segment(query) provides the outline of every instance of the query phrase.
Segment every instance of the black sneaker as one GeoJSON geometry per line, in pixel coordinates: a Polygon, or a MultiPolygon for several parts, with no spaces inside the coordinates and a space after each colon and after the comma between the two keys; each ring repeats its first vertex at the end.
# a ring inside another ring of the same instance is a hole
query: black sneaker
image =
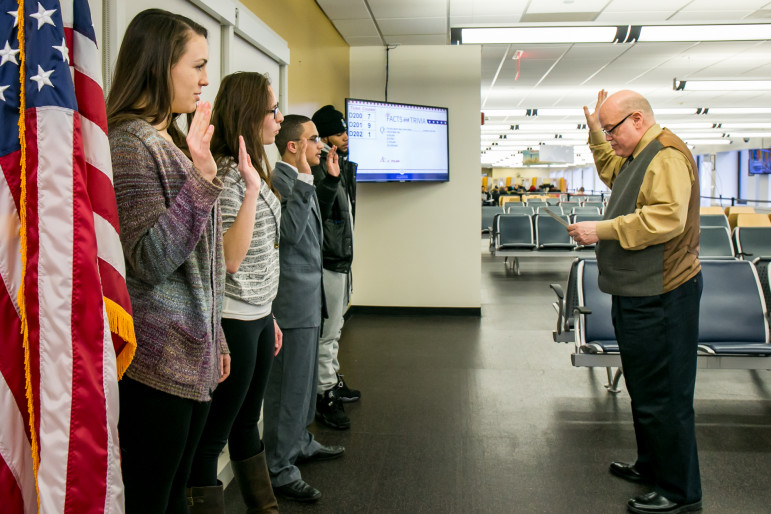
{"type": "Polygon", "coordinates": [[[337,395],[338,388],[332,388],[321,395],[317,395],[316,412],[316,418],[323,423],[333,428],[344,430],[350,428],[350,420],[346,415],[341,400],[337,395]]]}
{"type": "Polygon", "coordinates": [[[357,390],[350,389],[345,383],[343,379],[343,375],[338,373],[337,376],[338,380],[337,389],[337,395],[341,402],[348,403],[358,401],[361,397],[361,392],[357,390]]]}

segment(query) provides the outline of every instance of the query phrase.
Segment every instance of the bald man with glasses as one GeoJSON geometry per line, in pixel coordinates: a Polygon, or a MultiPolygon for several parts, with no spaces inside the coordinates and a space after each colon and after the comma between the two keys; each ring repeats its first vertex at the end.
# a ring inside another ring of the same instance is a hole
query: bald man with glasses
{"type": "Polygon", "coordinates": [[[650,103],[638,93],[626,90],[609,96],[604,90],[599,92],[594,113],[584,106],[591,148],[599,177],[613,190],[602,221],[576,223],[568,227],[569,234],[581,245],[596,243],[600,290],[612,295],[612,317],[628,391],[630,395],[637,445],[637,459],[634,463],[612,462],[610,473],[626,480],[650,485],[654,491],[628,500],[627,509],[637,513],[675,513],[701,510],[701,489],[693,410],[700,300],[702,288],[701,266],[698,260],[699,240],[699,188],[697,167],[692,155],[681,139],[656,123],[650,103]]]}

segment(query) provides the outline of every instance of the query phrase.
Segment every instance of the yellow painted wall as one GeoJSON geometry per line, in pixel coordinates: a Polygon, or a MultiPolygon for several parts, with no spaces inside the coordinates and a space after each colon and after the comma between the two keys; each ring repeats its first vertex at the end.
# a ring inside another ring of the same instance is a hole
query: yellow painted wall
{"type": "Polygon", "coordinates": [[[349,96],[350,80],[349,61],[349,46],[342,38],[314,0],[241,0],[241,2],[289,44],[290,56],[290,64],[288,68],[288,113],[310,115],[323,105],[332,104],[339,110],[344,112],[344,99],[349,96]]]}

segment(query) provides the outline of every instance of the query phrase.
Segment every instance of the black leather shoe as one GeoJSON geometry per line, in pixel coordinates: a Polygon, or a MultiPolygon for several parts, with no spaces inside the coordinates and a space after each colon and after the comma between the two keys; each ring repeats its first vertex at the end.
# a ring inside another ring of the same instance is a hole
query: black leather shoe
{"type": "Polygon", "coordinates": [[[702,510],[702,502],[700,501],[685,504],[673,502],[660,494],[656,492],[651,492],[644,495],[628,500],[627,504],[628,510],[634,513],[641,513],[672,514],[696,511],[702,510]]]}
{"type": "Polygon", "coordinates": [[[609,467],[610,473],[616,476],[631,482],[640,483],[649,483],[653,481],[650,478],[644,475],[636,468],[635,464],[631,464],[620,462],[612,462],[609,467]]]}
{"type": "Polygon", "coordinates": [[[301,502],[315,502],[321,498],[321,492],[306,483],[301,479],[300,479],[285,485],[272,488],[275,494],[284,498],[301,502]]]}
{"type": "Polygon", "coordinates": [[[322,445],[320,449],[312,455],[307,457],[297,459],[297,463],[305,463],[313,461],[322,461],[335,459],[341,457],[344,453],[346,449],[342,446],[324,446],[322,445]]]}

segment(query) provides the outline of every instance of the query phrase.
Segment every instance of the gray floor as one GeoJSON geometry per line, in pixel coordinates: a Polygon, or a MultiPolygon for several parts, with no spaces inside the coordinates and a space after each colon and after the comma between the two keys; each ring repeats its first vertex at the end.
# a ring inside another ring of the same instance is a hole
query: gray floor
{"type": "MultiPolygon", "coordinates": [[[[315,506],[280,501],[281,512],[352,513],[356,512],[515,513],[623,513],[627,499],[647,490],[608,475],[606,466],[614,459],[634,459],[635,445],[627,392],[613,396],[604,389],[605,371],[572,368],[570,364],[570,346],[552,342],[551,331],[555,321],[549,282],[565,282],[569,262],[523,260],[519,277],[505,271],[502,261],[482,254],[482,318],[353,316],[345,325],[340,356],[348,384],[363,391],[363,400],[347,407],[353,427],[345,432],[314,425],[310,428],[323,443],[345,445],[347,453],[341,460],[303,465],[303,478],[324,493],[315,506]]],[[[771,372],[699,370],[695,407],[706,513],[771,513],[771,372]]],[[[225,490],[228,512],[244,512],[235,482],[225,490]]]]}

